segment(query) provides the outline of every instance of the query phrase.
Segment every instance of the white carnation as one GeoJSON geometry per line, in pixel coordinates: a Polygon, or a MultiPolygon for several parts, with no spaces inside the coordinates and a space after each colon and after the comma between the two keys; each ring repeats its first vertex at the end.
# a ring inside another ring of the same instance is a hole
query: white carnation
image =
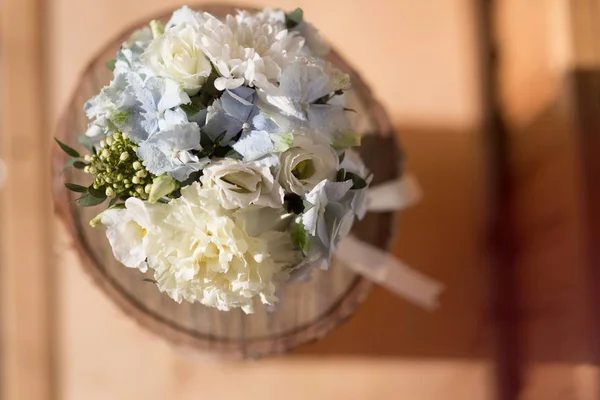
{"type": "Polygon", "coordinates": [[[272,304],[277,300],[275,293],[281,284],[288,276],[284,269],[299,262],[299,254],[294,250],[289,233],[273,229],[273,224],[264,224],[268,220],[281,220],[281,210],[254,206],[238,211],[226,210],[219,202],[215,188],[204,188],[197,182],[182,190],[182,196],[166,204],[157,205],[165,210],[163,219],[154,221],[157,227],[146,235],[148,242],[147,250],[148,264],[155,272],[158,288],[177,301],[199,302],[222,311],[240,307],[247,313],[252,313],[255,297],[265,304],[272,304]],[[278,214],[272,218],[266,218],[263,213],[278,214]]]}
{"type": "Polygon", "coordinates": [[[215,82],[215,86],[220,90],[237,88],[243,84],[261,87],[278,82],[283,68],[297,56],[301,54],[304,44],[304,39],[299,35],[288,32],[283,24],[272,24],[268,22],[275,17],[274,14],[267,13],[257,16],[241,10],[236,16],[227,15],[225,22],[221,21],[209,14],[204,14],[205,22],[202,28],[204,35],[201,40],[202,49],[210,59],[221,76],[215,82]]]}
{"type": "Polygon", "coordinates": [[[231,159],[224,159],[213,163],[203,170],[202,183],[205,187],[215,187],[218,192],[219,199],[225,209],[245,208],[253,204],[276,208],[283,206],[283,191],[273,176],[270,169],[272,163],[268,160],[249,162],[242,162],[231,159]]]}
{"type": "Polygon", "coordinates": [[[180,28],[171,29],[154,39],[139,59],[156,75],[172,79],[183,87],[184,91],[190,95],[196,94],[204,83],[211,72],[212,68],[211,64],[200,48],[200,32],[190,24],[182,24],[180,28]]]}
{"type": "Polygon", "coordinates": [[[303,136],[299,136],[294,139],[294,143],[292,147],[281,154],[280,159],[281,167],[279,173],[278,179],[281,185],[288,191],[299,195],[303,195],[311,190],[320,182],[324,180],[333,180],[338,168],[338,156],[329,145],[324,145],[316,143],[307,137],[303,136]]]}

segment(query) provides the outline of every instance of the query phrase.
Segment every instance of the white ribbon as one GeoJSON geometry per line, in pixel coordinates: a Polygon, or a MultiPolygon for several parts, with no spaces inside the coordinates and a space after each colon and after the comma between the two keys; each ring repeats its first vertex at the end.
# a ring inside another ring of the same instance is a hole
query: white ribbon
{"type": "MultiPolygon", "coordinates": [[[[355,272],[418,305],[428,310],[434,310],[439,304],[438,298],[443,289],[443,285],[407,265],[389,253],[364,242],[352,236],[346,236],[338,246],[336,257],[355,272]]],[[[369,189],[369,212],[385,212],[401,210],[419,201],[421,197],[421,192],[415,178],[406,174],[403,178],[385,183],[369,189]]]]}

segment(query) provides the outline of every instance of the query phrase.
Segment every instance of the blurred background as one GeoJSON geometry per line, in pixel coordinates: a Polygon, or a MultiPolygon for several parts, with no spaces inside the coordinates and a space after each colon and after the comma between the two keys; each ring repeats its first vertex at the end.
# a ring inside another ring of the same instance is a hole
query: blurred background
{"type": "Polygon", "coordinates": [[[222,2],[254,7],[304,8],[304,14],[361,74],[388,111],[407,155],[406,169],[417,178],[424,192],[423,202],[404,212],[393,252],[415,268],[442,282],[446,286],[438,312],[428,313],[377,287],[352,319],[320,341],[300,347],[283,356],[256,362],[220,362],[197,351],[174,347],[130,319],[100,291],[82,269],[71,239],[52,210],[50,160],[52,134],[86,64],[106,43],[129,26],[183,4],[201,7],[202,3],[165,0],[2,0],[0,35],[1,110],[0,155],[6,165],[7,179],[0,191],[0,395],[6,400],[225,399],[591,399],[599,398],[598,361],[598,264],[600,256],[594,238],[600,237],[600,214],[592,206],[600,201],[600,163],[593,152],[600,147],[600,0],[378,0],[362,1],[274,0],[222,2]]]}

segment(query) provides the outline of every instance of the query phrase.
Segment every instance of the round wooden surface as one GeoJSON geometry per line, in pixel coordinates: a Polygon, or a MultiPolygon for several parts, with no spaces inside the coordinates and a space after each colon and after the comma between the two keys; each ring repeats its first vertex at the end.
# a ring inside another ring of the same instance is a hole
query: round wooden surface
{"type": "MultiPolygon", "coordinates": [[[[98,285],[128,314],[144,326],[172,342],[234,358],[255,358],[283,352],[301,344],[321,338],[351,315],[368,294],[372,284],[335,260],[329,271],[316,271],[312,281],[287,285],[281,292],[279,307],[272,312],[256,306],[256,314],[246,315],[239,310],[223,312],[199,304],[177,303],[158,291],[154,284],[143,281],[144,276],[137,270],[126,268],[115,260],[102,227],[92,228],[87,223],[105,207],[81,208],[70,203],[76,196],[64,188],[64,182],[87,182],[89,177],[77,170],[60,174],[67,157],[59,151],[55,151],[53,158],[53,186],[57,211],[72,234],[86,271],[92,275],[98,285]]],[[[339,68],[350,74],[353,88],[348,94],[349,107],[357,111],[351,115],[359,132],[365,133],[360,151],[364,161],[374,174],[373,184],[395,178],[400,174],[400,156],[391,125],[383,108],[373,98],[370,91],[358,75],[334,50],[328,58],[339,68]]],[[[133,26],[106,45],[89,64],[82,76],[69,104],[62,117],[56,137],[76,148],[76,136],[85,132],[88,122],[83,110],[83,103],[111,81],[112,74],[104,64],[113,58],[121,43],[136,29],[146,24],[149,20],[133,26]]],[[[369,214],[363,221],[357,222],[353,228],[354,235],[385,250],[393,235],[395,224],[391,214],[369,214]]],[[[196,8],[221,16],[236,11],[233,6],[203,5],[196,8]]],[[[168,20],[171,11],[154,19],[168,20]]]]}

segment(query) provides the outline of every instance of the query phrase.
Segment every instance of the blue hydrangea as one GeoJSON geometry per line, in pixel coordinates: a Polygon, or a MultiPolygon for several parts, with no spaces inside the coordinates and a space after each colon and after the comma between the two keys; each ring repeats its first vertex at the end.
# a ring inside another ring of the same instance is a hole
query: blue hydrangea
{"type": "Polygon", "coordinates": [[[184,112],[179,109],[178,111],[167,111],[164,118],[161,122],[160,131],[153,134],[139,145],[137,153],[147,170],[153,174],[158,176],[166,174],[181,182],[186,180],[191,173],[198,171],[209,162],[208,158],[200,159],[192,152],[201,150],[200,139],[200,128],[196,122],[188,122],[184,112]]]}
{"type": "Polygon", "coordinates": [[[208,111],[207,122],[201,131],[210,138],[213,143],[219,142],[221,146],[227,146],[242,130],[249,130],[252,124],[252,120],[259,114],[259,108],[254,104],[255,90],[251,88],[242,86],[232,90],[226,90],[221,97],[212,104],[208,111]]]}

